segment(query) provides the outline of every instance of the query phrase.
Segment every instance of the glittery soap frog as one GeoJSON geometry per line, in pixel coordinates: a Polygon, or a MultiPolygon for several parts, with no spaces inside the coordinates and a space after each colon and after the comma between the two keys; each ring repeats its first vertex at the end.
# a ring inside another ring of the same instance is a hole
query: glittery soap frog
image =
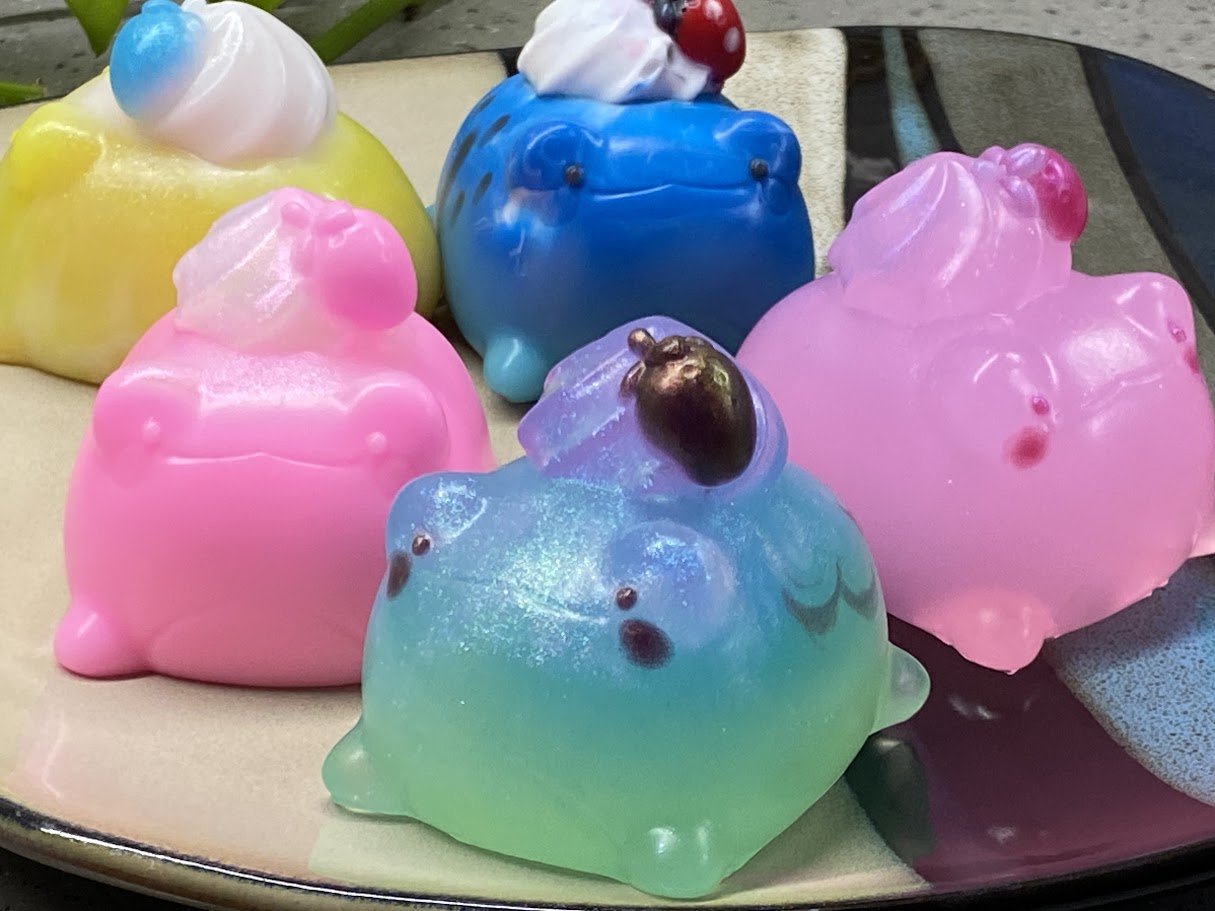
{"type": "Polygon", "coordinates": [[[225,683],[278,686],[350,684],[358,681],[368,612],[384,566],[380,540],[391,503],[402,485],[428,470],[485,470],[493,465],[485,419],[471,379],[449,341],[413,310],[417,284],[408,251],[391,224],[373,213],[295,190],[279,190],[237,208],[220,220],[177,267],[178,306],[152,327],[101,389],[69,486],[64,536],[71,606],[55,637],[55,655],[67,669],[93,678],[153,672],[225,683]]]}
{"type": "Polygon", "coordinates": [[[464,121],[444,165],[435,209],[448,301],[462,332],[484,359],[488,386],[512,401],[535,401],[548,372],[562,358],[623,322],[659,308],[735,352],[750,328],[777,300],[814,277],[811,226],[798,184],[802,163],[800,146],[790,127],[769,113],[738,110],[720,94],[721,83],[742,64],[743,30],[729,2],[662,4],[656,11],[644,0],[558,0],[539,14],[534,35],[519,57],[519,72],[489,92],[464,121]]]}
{"type": "Polygon", "coordinates": [[[821,484],[787,463],[782,421],[764,390],[725,354],[681,323],[654,316],[623,325],[556,366],[543,396],[518,429],[527,456],[486,475],[442,473],[412,482],[398,495],[387,524],[388,567],[365,642],[362,719],[329,755],[322,774],[335,802],[352,810],[413,817],[474,846],[548,864],[613,877],[657,895],[705,896],[804,812],[838,779],[870,733],[912,716],[927,695],[927,676],[918,662],[889,643],[881,591],[865,543],[851,519],[821,484]]]}
{"type": "Polygon", "coordinates": [[[224,212],[278,187],[295,187],[377,211],[394,225],[408,245],[418,279],[418,313],[429,315],[441,293],[437,240],[421,200],[390,152],[360,125],[339,111],[335,86],[322,61],[299,35],[271,14],[249,3],[148,0],[116,35],[107,71],[66,97],[39,107],[15,133],[0,169],[0,360],[25,364],[74,379],[99,383],[115,370],[137,339],[172,306],[174,266],[224,212]]]}
{"type": "Polygon", "coordinates": [[[829,253],[832,273],[789,296],[763,318],[742,348],[739,359],[767,385],[789,422],[791,460],[824,480],[857,518],[877,561],[891,614],[924,628],[984,667],[1013,672],[1033,661],[1044,641],[1101,620],[1151,594],[1188,558],[1215,550],[1215,415],[1198,360],[1193,309],[1184,288],[1165,275],[1142,273],[1093,277],[1072,270],[1071,249],[1087,222],[1087,196],[1079,176],[1063,155],[1039,145],[1026,144],[973,157],[943,152],[920,160],[866,194],[829,253]]]}

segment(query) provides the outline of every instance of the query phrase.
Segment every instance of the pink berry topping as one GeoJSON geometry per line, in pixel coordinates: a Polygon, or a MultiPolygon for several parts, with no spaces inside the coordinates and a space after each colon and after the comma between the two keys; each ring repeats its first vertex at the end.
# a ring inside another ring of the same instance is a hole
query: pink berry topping
{"type": "Polygon", "coordinates": [[[291,199],[282,206],[282,220],[300,233],[293,258],[296,268],[311,277],[331,312],[364,330],[379,331],[397,325],[412,312],[416,299],[416,278],[409,252],[396,230],[380,216],[369,211],[355,209],[347,203],[314,198],[310,200],[291,199]]]}
{"type": "Polygon", "coordinates": [[[1080,237],[1087,222],[1088,210],[1087,194],[1081,178],[1070,162],[1058,152],[1035,143],[1026,143],[1009,150],[1005,160],[1009,173],[1026,181],[1033,189],[1038,202],[1040,212],[1048,229],[1055,238],[1071,243],[1080,237]]]}

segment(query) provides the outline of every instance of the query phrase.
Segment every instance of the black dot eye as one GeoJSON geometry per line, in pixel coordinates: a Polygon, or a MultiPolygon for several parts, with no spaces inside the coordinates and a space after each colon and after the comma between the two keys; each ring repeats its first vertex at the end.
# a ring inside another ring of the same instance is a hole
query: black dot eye
{"type": "Polygon", "coordinates": [[[416,556],[422,556],[426,554],[430,551],[432,544],[431,538],[424,533],[417,533],[412,541],[411,548],[412,553],[416,556]]]}
{"type": "Polygon", "coordinates": [[[637,619],[628,619],[621,624],[619,633],[621,646],[629,661],[643,668],[654,669],[665,665],[670,659],[673,649],[672,643],[665,633],[656,626],[646,621],[637,619]]]}
{"type": "Polygon", "coordinates": [[[392,556],[390,561],[386,586],[386,593],[389,598],[394,598],[399,595],[407,583],[411,573],[412,563],[410,555],[403,551],[397,551],[392,556]]]}
{"type": "Polygon", "coordinates": [[[638,596],[636,590],[629,586],[625,586],[618,589],[615,595],[615,600],[618,607],[622,610],[629,610],[637,604],[638,596]]]}
{"type": "Polygon", "coordinates": [[[573,188],[581,187],[585,182],[585,173],[584,168],[580,165],[575,163],[567,166],[564,172],[564,179],[566,184],[573,188]]]}
{"type": "Polygon", "coordinates": [[[767,162],[759,158],[751,160],[749,167],[751,176],[756,180],[765,180],[769,175],[769,167],[767,162]]]}

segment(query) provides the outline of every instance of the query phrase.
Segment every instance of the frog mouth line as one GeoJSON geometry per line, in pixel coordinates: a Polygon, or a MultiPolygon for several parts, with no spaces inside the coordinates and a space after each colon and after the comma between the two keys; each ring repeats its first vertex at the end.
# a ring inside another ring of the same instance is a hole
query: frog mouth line
{"type": "MultiPolygon", "coordinates": [[[[762,191],[763,185],[752,179],[744,179],[729,183],[715,183],[670,181],[642,186],[606,186],[602,187],[586,186],[580,191],[597,199],[614,199],[624,197],[639,197],[674,190],[694,191],[708,193],[733,193],[753,186],[762,191]]],[[[789,184],[783,178],[770,178],[782,184],[789,184]]]]}
{"type": "MultiPolygon", "coordinates": [[[[522,200],[529,196],[546,196],[570,192],[599,201],[630,201],[674,191],[693,192],[709,194],[733,194],[753,188],[762,192],[765,185],[750,178],[718,183],[671,180],[641,184],[584,185],[574,189],[563,186],[547,189],[531,189],[518,186],[510,191],[508,198],[522,200]]],[[[794,183],[783,178],[773,177],[770,181],[784,187],[792,188],[794,183]]]]}
{"type": "Polygon", "coordinates": [[[204,451],[200,452],[163,450],[156,453],[152,460],[168,463],[177,468],[186,468],[199,465],[214,465],[218,463],[232,463],[262,459],[268,459],[281,463],[307,469],[326,469],[338,471],[353,470],[366,470],[369,465],[374,465],[374,457],[361,452],[343,457],[325,458],[303,458],[269,450],[238,452],[204,451]]]}
{"type": "Polygon", "coordinates": [[[651,177],[644,181],[631,179],[632,169],[617,167],[607,171],[574,163],[564,166],[563,179],[556,179],[549,185],[528,186],[508,179],[503,187],[498,182],[505,179],[488,170],[478,178],[472,173],[460,171],[466,156],[457,156],[458,162],[440,185],[436,201],[428,211],[436,225],[454,226],[466,209],[475,209],[487,198],[494,198],[491,192],[497,184],[504,210],[521,209],[530,196],[538,199],[555,198],[567,193],[575,193],[602,202],[634,202],[663,193],[738,194],[754,186],[762,196],[766,189],[779,187],[782,193],[796,193],[799,186],[796,172],[791,174],[785,166],[774,167],[762,158],[753,158],[744,167],[722,168],[729,176],[721,177],[711,169],[702,168],[700,174],[684,172],[681,176],[678,168],[651,168],[651,177]]]}
{"type": "MultiPolygon", "coordinates": [[[[515,584],[521,596],[519,603],[528,603],[527,611],[535,615],[543,615],[567,623],[576,623],[596,627],[607,627],[611,621],[609,615],[599,616],[592,612],[579,612],[563,606],[556,599],[539,589],[516,582],[515,584]]],[[[488,581],[457,573],[452,573],[446,576],[447,582],[453,586],[466,588],[476,591],[483,591],[492,586],[488,581]]]]}

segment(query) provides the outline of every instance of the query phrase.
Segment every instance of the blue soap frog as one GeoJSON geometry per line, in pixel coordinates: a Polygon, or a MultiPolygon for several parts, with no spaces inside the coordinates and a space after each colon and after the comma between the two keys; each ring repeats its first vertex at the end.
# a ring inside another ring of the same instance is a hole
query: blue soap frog
{"type": "MultiPolygon", "coordinates": [[[[760,317],[781,298],[815,278],[811,225],[798,183],[803,160],[797,138],[783,121],[767,113],[739,110],[710,86],[694,98],[652,98],[662,61],[646,66],[630,59],[646,82],[640,99],[622,103],[574,94],[539,93],[525,74],[513,75],[488,93],[473,109],[458,132],[444,165],[433,214],[441,248],[449,306],[463,334],[483,358],[487,384],[510,401],[531,402],[539,396],[546,373],[560,360],[625,321],[658,311],[688,324],[734,353],[760,317]]],[[[618,0],[600,5],[580,2],[572,16],[618,16],[606,25],[578,20],[570,26],[569,43],[617,27],[642,0],[618,0]]],[[[564,65],[578,85],[606,68],[626,38],[614,33],[586,53],[586,61],[564,65]]],[[[696,64],[685,60],[676,92],[696,76],[696,64]]],[[[626,47],[651,47],[657,39],[641,35],[626,47]]],[[[538,37],[553,4],[538,20],[538,37]]],[[[641,15],[657,33],[649,11],[641,15]]]]}

